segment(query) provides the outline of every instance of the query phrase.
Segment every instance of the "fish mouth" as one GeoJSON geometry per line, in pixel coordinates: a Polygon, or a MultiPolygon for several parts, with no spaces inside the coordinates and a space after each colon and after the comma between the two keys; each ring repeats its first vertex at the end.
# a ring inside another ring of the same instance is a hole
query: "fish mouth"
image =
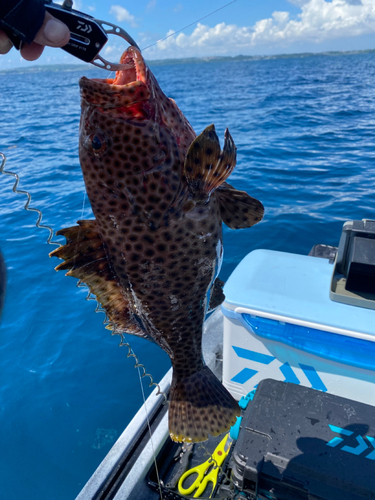
{"type": "Polygon", "coordinates": [[[116,72],[115,78],[99,79],[89,79],[83,76],[79,81],[81,92],[82,100],[101,107],[105,109],[114,108],[129,108],[150,98],[149,81],[149,72],[141,53],[137,48],[130,46],[122,55],[119,63],[125,67],[116,72]]]}
{"type": "Polygon", "coordinates": [[[147,84],[147,68],[143,58],[140,51],[136,48],[131,46],[123,53],[120,59],[119,64],[124,65],[124,69],[116,72],[116,77],[112,80],[107,80],[108,83],[112,83],[114,85],[130,85],[138,81],[147,84]]]}

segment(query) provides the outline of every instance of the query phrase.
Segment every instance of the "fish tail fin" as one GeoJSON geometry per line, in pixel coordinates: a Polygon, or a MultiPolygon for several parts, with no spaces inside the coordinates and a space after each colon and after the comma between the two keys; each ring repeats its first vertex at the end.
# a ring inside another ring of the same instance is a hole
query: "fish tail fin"
{"type": "Polygon", "coordinates": [[[173,379],[171,389],[169,413],[169,428],[171,439],[176,442],[198,442],[207,440],[209,435],[217,436],[227,431],[236,421],[236,417],[240,415],[240,408],[235,400],[207,366],[188,377],[177,380],[173,379]]]}

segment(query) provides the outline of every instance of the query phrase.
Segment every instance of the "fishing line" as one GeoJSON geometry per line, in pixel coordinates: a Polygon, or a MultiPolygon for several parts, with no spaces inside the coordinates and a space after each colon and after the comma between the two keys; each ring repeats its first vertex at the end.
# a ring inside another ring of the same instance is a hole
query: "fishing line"
{"type": "Polygon", "coordinates": [[[233,0],[220,7],[206,15],[191,23],[182,28],[151,44],[140,50],[142,50],[143,51],[159,43],[160,42],[165,40],[176,34],[181,32],[189,27],[194,25],[204,19],[223,9],[231,4],[235,3],[238,0],[233,0]]]}
{"type": "Polygon", "coordinates": [[[81,215],[81,219],[83,219],[83,216],[85,207],[86,191],[84,188],[83,198],[83,202],[81,215]]]}
{"type": "Polygon", "coordinates": [[[119,335],[121,339],[118,347],[126,346],[128,349],[127,357],[133,357],[135,361],[134,368],[142,369],[144,371],[141,375],[142,378],[148,377],[150,380],[149,387],[155,386],[157,389],[156,395],[164,395],[164,404],[168,403],[167,395],[162,391],[160,385],[154,381],[152,375],[147,372],[145,366],[141,363],[140,363],[138,358],[132,349],[129,343],[126,342],[124,334],[121,332],[117,332],[114,324],[110,322],[108,323],[113,326],[112,335],[119,335]]]}
{"type": "MultiPolygon", "coordinates": [[[[63,244],[52,241],[54,234],[53,229],[49,226],[41,224],[42,216],[42,212],[38,209],[29,206],[31,201],[31,196],[29,191],[17,189],[18,185],[20,181],[20,177],[16,173],[8,171],[4,169],[7,160],[5,155],[0,151],[0,156],[1,160],[0,169],[1,174],[13,176],[16,180],[12,188],[13,192],[17,194],[24,194],[28,197],[24,207],[25,210],[38,213],[38,218],[35,226],[41,229],[46,229],[50,232],[46,243],[60,247],[63,244]]],[[[135,368],[139,368],[143,370],[142,377],[149,377],[150,381],[149,387],[154,386],[158,389],[157,395],[163,395],[167,403],[167,396],[161,389],[159,384],[155,383],[151,374],[147,373],[144,365],[140,363],[138,357],[133,353],[129,344],[125,341],[122,333],[113,331],[112,334],[120,335],[121,339],[119,346],[124,346],[128,347],[128,352],[127,357],[133,357],[135,360],[135,368]]],[[[92,297],[91,291],[89,290],[85,300],[95,300],[97,304],[95,312],[102,312],[106,315],[103,324],[109,323],[108,317],[105,311],[95,297],[92,297]]],[[[80,288],[88,286],[79,279],[76,286],[80,288]]],[[[84,199],[82,211],[84,210],[85,195],[84,199]]]]}
{"type": "Polygon", "coordinates": [[[161,500],[163,500],[163,496],[162,491],[160,479],[158,468],[155,451],[152,437],[151,424],[150,426],[149,415],[147,409],[146,400],[143,387],[141,374],[139,369],[138,368],[138,372],[141,389],[145,408],[148,427],[153,456],[155,468],[160,495],[161,500]]]}
{"type": "Polygon", "coordinates": [[[142,369],[144,371],[141,375],[142,378],[148,377],[150,380],[149,387],[155,386],[157,390],[156,396],[163,395],[165,400],[163,404],[167,404],[168,400],[167,396],[161,389],[160,385],[155,382],[151,374],[147,372],[145,366],[141,363],[128,342],[126,342],[124,333],[116,331],[116,325],[110,321],[106,312],[104,308],[102,308],[100,302],[92,294],[90,290],[86,284],[82,280],[78,280],[76,286],[79,288],[88,288],[88,293],[85,299],[86,301],[95,300],[97,303],[95,313],[101,312],[105,314],[105,317],[102,323],[112,327],[111,335],[119,335],[120,339],[119,348],[124,346],[128,348],[127,358],[133,357],[135,362],[134,368],[142,369]]]}
{"type": "Polygon", "coordinates": [[[12,188],[13,192],[17,194],[24,194],[27,196],[27,200],[24,206],[25,210],[34,212],[38,213],[38,218],[36,222],[36,227],[42,229],[46,229],[50,232],[46,243],[53,245],[62,246],[61,243],[51,241],[54,235],[53,229],[49,226],[41,224],[42,216],[42,212],[38,209],[29,207],[31,200],[31,196],[29,192],[25,190],[21,190],[17,189],[18,185],[20,181],[20,177],[15,173],[8,171],[4,170],[6,162],[6,156],[0,152],[0,157],[2,158],[0,168],[0,173],[12,176],[16,179],[14,184],[12,188]]]}

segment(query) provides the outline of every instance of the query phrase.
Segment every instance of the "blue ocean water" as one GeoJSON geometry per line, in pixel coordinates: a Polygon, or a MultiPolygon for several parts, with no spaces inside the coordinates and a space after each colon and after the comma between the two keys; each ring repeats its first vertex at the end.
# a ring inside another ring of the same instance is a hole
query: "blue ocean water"
{"type": "MultiPolygon", "coordinates": [[[[224,228],[225,254],[221,276],[225,281],[243,256],[257,247],[306,254],[316,242],[337,245],[345,220],[375,218],[375,53],[359,54],[160,66],[152,68],[166,94],[174,98],[197,132],[214,122],[220,138],[228,126],[238,149],[238,164],[229,181],[263,202],[266,210],[264,220],[254,228],[236,231],[224,228]]],[[[35,228],[36,214],[24,210],[25,197],[12,192],[13,179],[0,174],[0,246],[5,256],[8,273],[8,290],[0,327],[0,497],[15,500],[65,500],[74,498],[143,402],[139,378],[126,349],[118,347],[119,339],[103,328],[103,314],[95,314],[95,302],[85,301],[87,292],[76,287],[76,280],[54,271],[58,259],[49,259],[48,254],[55,247],[45,244],[49,232],[35,228]]],[[[78,81],[83,71],[0,74],[0,149],[8,158],[6,168],[21,175],[20,187],[32,193],[31,205],[43,211],[43,221],[57,230],[91,216],[79,165],[77,148],[80,111],[78,81]]],[[[158,347],[140,339],[128,337],[134,350],[157,381],[169,367],[169,358],[158,347]]],[[[105,77],[102,70],[86,70],[87,77],[105,77]]]]}

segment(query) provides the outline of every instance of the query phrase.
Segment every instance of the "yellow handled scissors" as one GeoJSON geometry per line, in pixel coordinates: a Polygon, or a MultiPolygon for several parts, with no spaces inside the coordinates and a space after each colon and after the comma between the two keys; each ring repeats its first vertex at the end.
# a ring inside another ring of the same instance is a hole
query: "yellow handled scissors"
{"type": "Polygon", "coordinates": [[[187,471],[181,477],[178,484],[178,489],[179,493],[186,496],[191,494],[196,488],[197,490],[194,495],[194,499],[201,496],[205,490],[209,482],[213,484],[211,494],[209,498],[211,498],[213,492],[216,485],[219,471],[219,468],[224,461],[229,452],[230,446],[233,440],[229,438],[229,434],[227,434],[218,445],[210,458],[206,462],[187,471]],[[197,477],[190,487],[184,489],[183,484],[184,480],[193,474],[197,474],[197,477]]]}

